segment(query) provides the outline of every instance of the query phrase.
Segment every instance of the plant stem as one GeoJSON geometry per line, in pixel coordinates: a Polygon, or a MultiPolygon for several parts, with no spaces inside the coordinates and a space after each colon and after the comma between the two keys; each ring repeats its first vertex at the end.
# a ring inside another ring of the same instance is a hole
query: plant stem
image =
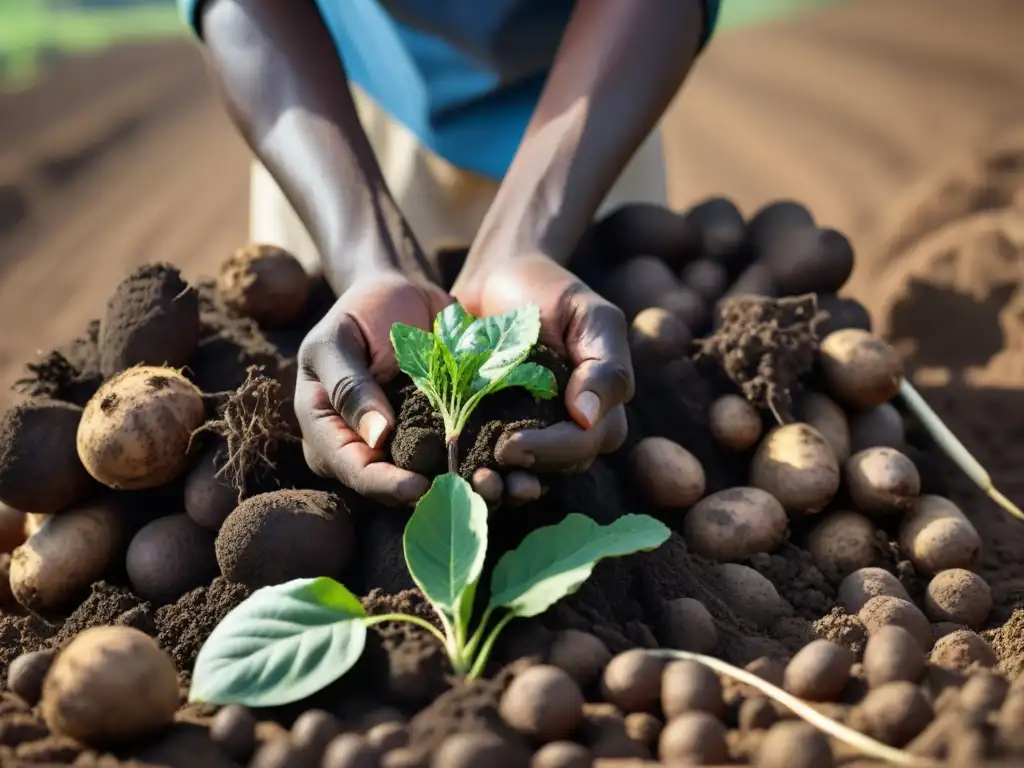
{"type": "Polygon", "coordinates": [[[486,667],[487,661],[500,633],[504,628],[516,615],[510,612],[504,615],[494,627],[488,636],[467,675],[467,679],[471,680],[479,676],[483,672],[486,667]]]}
{"type": "Polygon", "coordinates": [[[1011,501],[995,488],[990,475],[946,425],[908,380],[904,379],[901,384],[900,393],[909,410],[917,417],[926,430],[938,445],[957,466],[996,503],[1009,513],[1019,519],[1024,520],[1024,513],[1011,501]]]}
{"type": "Polygon", "coordinates": [[[459,467],[458,454],[458,433],[449,437],[447,440],[448,471],[453,474],[458,474],[459,467]]]}
{"type": "Polygon", "coordinates": [[[477,648],[482,640],[488,623],[493,612],[492,608],[488,607],[481,618],[477,630],[473,633],[465,646],[465,653],[468,657],[473,658],[477,648]]]}
{"type": "Polygon", "coordinates": [[[393,613],[370,616],[364,620],[364,624],[368,627],[383,623],[392,622],[406,622],[417,626],[431,633],[443,646],[448,647],[448,641],[444,634],[433,625],[427,621],[419,617],[398,613],[393,613]]]}
{"type": "Polygon", "coordinates": [[[646,652],[663,658],[694,661],[749,686],[786,707],[810,724],[827,734],[875,758],[897,765],[932,768],[937,763],[889,746],[824,715],[798,698],[775,686],[755,674],[738,668],[719,659],[690,652],[664,649],[654,649],[646,652]]]}

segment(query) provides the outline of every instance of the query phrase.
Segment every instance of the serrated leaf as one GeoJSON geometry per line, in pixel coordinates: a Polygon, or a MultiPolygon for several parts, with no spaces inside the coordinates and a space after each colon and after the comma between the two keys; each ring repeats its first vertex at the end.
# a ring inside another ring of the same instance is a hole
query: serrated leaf
{"type": "Polygon", "coordinates": [[[483,499],[475,493],[467,482],[457,475],[450,473],[436,477],[430,489],[419,501],[405,529],[403,541],[406,561],[410,574],[417,585],[432,604],[453,619],[463,616],[475,593],[475,588],[483,569],[487,546],[487,506],[483,499]]]}
{"type": "Polygon", "coordinates": [[[541,614],[560,599],[576,592],[589,577],[599,560],[656,549],[670,537],[670,531],[664,524],[647,515],[626,515],[603,527],[585,515],[572,513],[555,525],[536,529],[526,536],[517,548],[505,554],[498,563],[492,575],[490,606],[494,608],[507,607],[517,616],[529,617],[541,614]]]}
{"type": "Polygon", "coordinates": [[[539,337],[541,326],[539,308],[532,303],[516,310],[500,315],[474,320],[464,334],[458,345],[457,354],[488,353],[488,357],[477,370],[477,378],[493,384],[509,373],[520,363],[524,361],[539,337]]]}
{"type": "MultiPolygon", "coordinates": [[[[535,397],[541,399],[549,399],[557,395],[557,382],[552,371],[545,367],[534,363],[521,363],[508,374],[492,392],[512,387],[522,387],[526,389],[535,397]]],[[[484,382],[478,378],[477,382],[484,382]]]]}
{"type": "Polygon", "coordinates": [[[438,337],[448,350],[454,354],[460,339],[472,323],[475,318],[464,310],[462,306],[456,302],[442,310],[436,317],[434,323],[434,334],[438,337]]]}
{"type": "Polygon", "coordinates": [[[402,323],[396,323],[391,327],[390,335],[399,369],[415,381],[420,380],[431,382],[431,360],[434,350],[436,339],[434,335],[421,329],[402,323]]]}
{"type": "Polygon", "coordinates": [[[258,590],[229,613],[213,631],[200,651],[195,664],[189,699],[214,704],[237,703],[253,707],[279,706],[301,700],[339,679],[358,661],[364,649],[366,637],[365,612],[357,597],[342,585],[328,578],[296,580],[258,590]]]}

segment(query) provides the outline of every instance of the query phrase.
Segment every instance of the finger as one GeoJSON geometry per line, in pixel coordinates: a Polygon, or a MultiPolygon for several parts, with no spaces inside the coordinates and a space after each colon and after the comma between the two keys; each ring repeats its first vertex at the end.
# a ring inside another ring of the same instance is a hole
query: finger
{"type": "Polygon", "coordinates": [[[573,422],[563,422],[540,430],[524,430],[514,433],[500,441],[496,447],[495,454],[501,464],[520,467],[542,472],[566,472],[586,469],[596,456],[617,450],[625,440],[627,427],[624,407],[618,405],[591,429],[582,429],[573,422]]]}
{"type": "Polygon", "coordinates": [[[565,403],[573,419],[583,429],[591,429],[612,409],[630,400],[634,391],[634,374],[628,343],[628,330],[625,318],[620,309],[588,291],[570,299],[575,304],[566,336],[566,345],[570,360],[574,368],[566,388],[565,403]]]}
{"type": "Polygon", "coordinates": [[[380,447],[394,425],[394,412],[383,391],[371,374],[367,362],[365,341],[355,322],[346,317],[341,321],[338,332],[332,343],[320,343],[310,350],[308,356],[314,378],[320,382],[329,395],[331,405],[349,427],[355,431],[366,445],[372,449],[380,447]]]}
{"type": "Polygon", "coordinates": [[[504,490],[504,483],[500,474],[490,468],[480,468],[475,471],[471,479],[471,484],[474,490],[491,506],[501,503],[504,490]]]}
{"type": "Polygon", "coordinates": [[[542,494],[542,488],[539,480],[535,475],[517,470],[509,473],[505,479],[505,485],[510,501],[514,504],[521,504],[538,500],[542,494]]]}
{"type": "Polygon", "coordinates": [[[303,450],[308,465],[317,475],[334,479],[363,496],[390,505],[412,505],[429,489],[429,482],[425,477],[399,468],[385,461],[384,452],[380,449],[371,449],[345,422],[333,409],[325,389],[317,382],[300,379],[296,394],[296,409],[303,438],[303,450]]]}

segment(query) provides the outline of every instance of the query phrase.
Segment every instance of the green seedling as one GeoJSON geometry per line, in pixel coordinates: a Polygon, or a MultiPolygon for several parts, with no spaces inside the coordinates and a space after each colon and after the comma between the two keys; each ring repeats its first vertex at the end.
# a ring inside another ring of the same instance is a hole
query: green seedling
{"type": "Polygon", "coordinates": [[[440,628],[420,617],[401,614],[367,615],[356,595],[331,578],[300,579],[258,590],[225,617],[201,649],[194,668],[190,700],[217,704],[238,703],[254,707],[277,706],[301,700],[339,679],[355,665],[364,650],[368,627],[385,622],[409,622],[429,632],[443,645],[454,671],[471,679],[483,673],[498,636],[512,619],[539,616],[561,599],[578,591],[600,560],[658,548],[669,538],[670,530],[652,517],[629,514],[603,527],[582,514],[570,514],[559,523],[533,530],[517,548],[502,555],[491,576],[489,600],[474,630],[471,623],[476,591],[482,574],[488,546],[487,506],[464,479],[450,473],[437,477],[428,493],[420,500],[404,531],[404,553],[410,574],[438,616],[440,628]]]}
{"type": "Polygon", "coordinates": [[[400,371],[408,375],[442,417],[447,445],[449,472],[458,472],[457,441],[470,416],[483,397],[508,387],[523,387],[537,398],[549,399],[557,395],[557,384],[553,373],[545,367],[526,361],[540,334],[540,314],[537,305],[529,305],[501,315],[476,319],[455,302],[437,315],[432,333],[398,322],[391,329],[391,339],[400,371]]]}

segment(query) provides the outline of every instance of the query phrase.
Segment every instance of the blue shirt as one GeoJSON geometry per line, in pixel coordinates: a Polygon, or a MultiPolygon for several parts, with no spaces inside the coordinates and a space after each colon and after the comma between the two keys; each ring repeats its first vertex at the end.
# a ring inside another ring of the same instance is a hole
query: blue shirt
{"type": "MultiPolygon", "coordinates": [[[[410,129],[424,145],[457,166],[497,179],[504,176],[536,105],[575,0],[315,0],[334,39],[350,80],[374,99],[387,113],[410,129]]],[[[721,0],[705,0],[705,43],[716,22],[721,0]]],[[[194,29],[197,25],[197,9],[204,0],[177,0],[182,14],[194,29]]]]}

